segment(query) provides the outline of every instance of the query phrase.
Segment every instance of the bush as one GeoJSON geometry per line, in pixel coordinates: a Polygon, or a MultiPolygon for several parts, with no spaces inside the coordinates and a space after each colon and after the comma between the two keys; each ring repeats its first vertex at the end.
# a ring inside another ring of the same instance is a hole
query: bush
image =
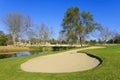
{"type": "Polygon", "coordinates": [[[7,39],[6,35],[2,34],[0,36],[0,46],[6,46],[7,44],[7,39]]]}

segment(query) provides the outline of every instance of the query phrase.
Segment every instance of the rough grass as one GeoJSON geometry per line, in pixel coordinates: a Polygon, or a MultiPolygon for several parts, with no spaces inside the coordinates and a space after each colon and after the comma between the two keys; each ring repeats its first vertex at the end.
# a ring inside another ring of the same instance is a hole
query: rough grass
{"type": "Polygon", "coordinates": [[[0,46],[0,54],[12,54],[23,51],[40,51],[38,52],[47,51],[52,51],[53,50],[54,52],[54,48],[59,50],[56,51],[64,50],[73,49],[79,48],[80,47],[76,47],[64,46],[66,47],[60,46],[51,47],[49,46],[30,46],[26,47],[22,46],[0,46]]]}
{"type": "Polygon", "coordinates": [[[0,46],[0,53],[15,53],[21,51],[28,51],[31,50],[27,47],[24,47],[12,46],[0,46]]]}
{"type": "MultiPolygon", "coordinates": [[[[20,69],[20,64],[34,57],[37,57],[35,56],[24,57],[16,58],[0,59],[0,80],[120,80],[120,66],[119,62],[120,58],[120,46],[111,46],[103,49],[99,49],[85,50],[84,52],[90,53],[99,57],[103,60],[103,63],[99,66],[93,69],[81,72],[67,73],[56,74],[40,73],[33,73],[25,72],[20,69]]],[[[43,55],[38,55],[40,56],[47,55],[45,54],[41,54],[43,55]]],[[[52,54],[52,52],[51,52],[47,54],[52,54]]]]}

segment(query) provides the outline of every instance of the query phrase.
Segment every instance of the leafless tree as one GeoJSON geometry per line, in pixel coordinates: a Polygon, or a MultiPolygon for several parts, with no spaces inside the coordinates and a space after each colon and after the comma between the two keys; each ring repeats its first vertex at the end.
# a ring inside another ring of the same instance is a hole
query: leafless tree
{"type": "Polygon", "coordinates": [[[20,31],[20,27],[22,26],[22,18],[23,18],[22,14],[18,13],[10,13],[6,14],[6,15],[3,21],[6,25],[7,26],[9,31],[12,36],[13,44],[16,45],[16,43],[15,39],[18,35],[20,31]]]}
{"type": "Polygon", "coordinates": [[[64,30],[63,30],[59,32],[59,38],[58,36],[59,44],[62,44],[62,41],[66,40],[66,35],[64,30]]]}
{"type": "Polygon", "coordinates": [[[111,31],[111,38],[113,45],[114,43],[114,42],[116,38],[115,37],[119,34],[115,31],[111,31]]]}
{"type": "Polygon", "coordinates": [[[53,39],[55,34],[54,29],[53,31],[53,27],[50,27],[49,30],[49,39],[53,39]]]}
{"type": "Polygon", "coordinates": [[[30,31],[32,31],[31,26],[32,28],[32,22],[30,16],[24,16],[22,20],[22,24],[24,24],[20,27],[20,31],[18,35],[19,37],[19,41],[21,38],[21,41],[24,37],[29,36],[30,31]]]}
{"type": "Polygon", "coordinates": [[[6,15],[3,21],[6,25],[7,26],[9,31],[12,36],[12,40],[14,45],[16,45],[16,39],[15,41],[16,38],[20,40],[21,39],[25,36],[28,36],[25,34],[27,34],[29,30],[32,25],[32,22],[30,16],[24,16],[20,13],[10,13],[6,14],[6,15]]]}
{"type": "Polygon", "coordinates": [[[49,40],[51,34],[49,32],[49,28],[43,23],[39,26],[37,27],[39,27],[38,30],[39,28],[38,34],[38,38],[40,42],[40,43],[44,43],[45,44],[47,40],[49,40]]]}
{"type": "Polygon", "coordinates": [[[105,45],[106,43],[106,42],[109,38],[110,40],[111,32],[109,29],[110,28],[104,27],[100,30],[101,38],[104,42],[105,45]]]}

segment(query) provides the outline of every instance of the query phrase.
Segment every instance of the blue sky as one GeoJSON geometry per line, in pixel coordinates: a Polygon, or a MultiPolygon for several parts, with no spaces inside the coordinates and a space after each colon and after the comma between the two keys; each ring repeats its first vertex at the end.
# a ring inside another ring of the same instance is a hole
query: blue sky
{"type": "Polygon", "coordinates": [[[4,17],[6,13],[13,12],[20,12],[25,15],[30,15],[34,23],[41,24],[41,23],[45,23],[47,26],[55,28],[54,29],[56,34],[56,39],[58,36],[58,34],[61,28],[62,19],[63,19],[65,11],[70,7],[74,7],[76,6],[80,8],[80,11],[90,11],[92,13],[95,20],[97,22],[101,24],[106,27],[110,28],[110,30],[112,30],[120,32],[120,0],[0,0],[0,30],[5,31],[3,32],[7,33],[6,27],[3,23],[2,20],[4,17]]]}

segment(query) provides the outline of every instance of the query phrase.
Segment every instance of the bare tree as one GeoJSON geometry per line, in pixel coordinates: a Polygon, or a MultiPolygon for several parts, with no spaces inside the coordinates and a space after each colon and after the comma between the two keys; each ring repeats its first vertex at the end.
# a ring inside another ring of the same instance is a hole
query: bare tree
{"type": "Polygon", "coordinates": [[[112,44],[114,44],[115,38],[118,34],[117,32],[113,31],[111,31],[111,36],[112,44]]]}
{"type": "Polygon", "coordinates": [[[59,38],[58,36],[59,44],[62,44],[62,41],[66,40],[66,35],[64,30],[63,30],[59,32],[59,38]]]}
{"type": "Polygon", "coordinates": [[[24,16],[22,20],[22,26],[20,27],[20,31],[18,35],[19,36],[19,40],[21,40],[25,37],[29,35],[28,33],[33,29],[31,29],[32,25],[32,22],[30,16],[24,16]]]}
{"type": "Polygon", "coordinates": [[[6,15],[3,22],[5,23],[8,28],[9,31],[12,36],[13,44],[16,45],[16,43],[15,39],[18,35],[20,31],[20,27],[22,26],[22,18],[23,18],[22,14],[18,13],[10,13],[6,14],[6,15]]]}
{"type": "Polygon", "coordinates": [[[53,31],[53,27],[50,27],[49,30],[49,39],[53,39],[53,38],[55,34],[54,29],[53,31]]]}
{"type": "Polygon", "coordinates": [[[44,43],[45,44],[48,39],[49,41],[50,36],[49,29],[43,22],[40,27],[39,25],[38,38],[40,42],[40,43],[44,43]]]}
{"type": "Polygon", "coordinates": [[[109,38],[110,40],[111,31],[108,29],[110,28],[104,27],[100,30],[101,37],[105,45],[106,43],[106,42],[109,38]]]}
{"type": "Polygon", "coordinates": [[[20,40],[21,39],[22,41],[22,39],[25,35],[26,37],[29,30],[32,25],[32,22],[30,16],[24,16],[20,13],[10,13],[6,14],[6,15],[3,21],[4,21],[4,22],[8,28],[9,31],[12,36],[12,40],[14,45],[16,45],[16,39],[15,41],[16,38],[20,40]]]}

